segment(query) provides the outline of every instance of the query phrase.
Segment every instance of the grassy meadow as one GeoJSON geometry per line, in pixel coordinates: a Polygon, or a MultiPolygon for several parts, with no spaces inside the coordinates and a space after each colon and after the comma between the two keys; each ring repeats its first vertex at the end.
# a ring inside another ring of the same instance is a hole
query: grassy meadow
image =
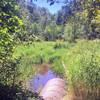
{"type": "MultiPolygon", "coordinates": [[[[53,42],[34,42],[31,44],[23,44],[16,46],[14,54],[14,57],[19,58],[17,57],[21,57],[21,60],[19,65],[18,66],[20,74],[21,72],[19,79],[17,80],[25,81],[23,80],[28,80],[31,76],[35,74],[38,66],[37,66],[41,61],[48,62],[52,65],[50,66],[53,71],[59,75],[63,76],[67,82],[68,84],[68,88],[72,91],[78,91],[74,93],[81,93],[80,90],[82,91],[85,91],[86,94],[92,89],[94,89],[95,93],[97,93],[96,95],[98,95],[97,90],[98,91],[99,91],[100,85],[100,46],[100,40],[89,41],[87,40],[83,40],[79,41],[78,39],[77,43],[59,42],[61,41],[53,42]]],[[[88,96],[87,95],[84,94],[84,96],[88,96]]],[[[76,95],[80,95],[78,94],[73,94],[76,95]]],[[[91,97],[93,98],[92,95],[91,97]]],[[[83,93],[85,92],[81,92],[83,93]]]]}
{"type": "Polygon", "coordinates": [[[35,42],[33,43],[28,45],[24,44],[24,45],[22,44],[17,46],[14,53],[14,57],[19,58],[17,57],[21,57],[21,61],[18,67],[19,67],[20,72],[22,73],[20,78],[22,78],[22,80],[25,79],[29,78],[29,76],[34,75],[36,71],[36,68],[39,66],[35,66],[40,63],[41,63],[41,60],[45,61],[43,62],[47,62],[51,63],[51,69],[53,69],[57,74],[64,75],[64,69],[62,65],[62,62],[64,58],[68,51],[74,44],[70,44],[65,42],[35,42]]]}

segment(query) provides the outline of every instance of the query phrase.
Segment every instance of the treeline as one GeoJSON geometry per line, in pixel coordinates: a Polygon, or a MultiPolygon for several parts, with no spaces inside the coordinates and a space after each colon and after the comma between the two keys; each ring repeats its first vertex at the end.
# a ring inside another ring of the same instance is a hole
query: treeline
{"type": "Polygon", "coordinates": [[[62,7],[62,8],[58,13],[57,23],[60,24],[64,24],[65,28],[64,26],[64,32],[66,40],[71,41],[75,41],[75,39],[85,38],[86,39],[94,39],[99,38],[100,40],[100,8],[99,4],[100,6],[100,1],[98,0],[72,0],[68,2],[67,1],[68,0],[65,0],[66,2],[64,7],[62,7]]]}
{"type": "MultiPolygon", "coordinates": [[[[9,31],[14,33],[13,36],[15,37],[16,41],[20,42],[39,41],[45,40],[46,41],[54,41],[58,39],[62,40],[61,39],[72,42],[75,42],[76,39],[83,39],[81,38],[89,39],[93,39],[100,38],[100,20],[99,22],[100,17],[100,13],[99,6],[100,2],[97,0],[91,1],[93,0],[71,0],[69,1],[65,0],[64,5],[61,10],[57,11],[59,12],[55,14],[54,15],[50,13],[48,9],[41,7],[39,7],[35,4],[31,2],[26,2],[26,0],[16,0],[17,6],[15,6],[15,9],[18,11],[12,11],[17,14],[16,15],[20,20],[19,24],[23,24],[19,31],[15,28],[15,29],[12,26],[9,31]],[[16,32],[15,34],[13,30],[16,30],[16,32]]],[[[55,0],[49,0],[51,7],[55,2],[56,4],[55,0]]],[[[10,11],[12,8],[10,9],[10,6],[4,7],[4,10],[7,9],[10,11]]],[[[10,24],[11,24],[13,25],[14,24],[10,22],[10,24]]],[[[56,3],[60,3],[60,0],[59,2],[56,3]]],[[[13,3],[10,4],[13,5],[13,3]]],[[[8,16],[7,18],[9,19],[8,16]]],[[[6,11],[7,13],[7,10],[6,11]]]]}
{"type": "MultiPolygon", "coordinates": [[[[9,29],[10,34],[13,36],[14,40],[15,40],[18,42],[40,41],[44,40],[49,41],[54,41],[58,39],[61,39],[72,42],[75,42],[76,39],[83,39],[81,38],[89,39],[93,39],[100,38],[100,20],[99,22],[100,17],[100,13],[99,6],[100,2],[97,0],[91,1],[93,0],[71,0],[69,1],[65,0],[64,5],[60,11],[57,12],[59,13],[54,14],[54,15],[50,13],[48,9],[39,7],[35,4],[31,2],[26,2],[26,0],[22,0],[10,1],[4,0],[9,3],[4,5],[2,3],[3,2],[5,1],[1,1],[1,11],[8,13],[12,13],[12,11],[15,15],[14,16],[16,20],[20,19],[19,20],[18,24],[17,21],[9,21],[10,24],[6,23],[8,24],[10,28],[9,29]],[[20,23],[22,27],[16,27],[16,26],[20,25],[20,23]],[[13,10],[16,9],[16,11],[13,10]],[[16,7],[15,5],[16,2],[16,7]],[[15,25],[15,28],[14,26],[15,25]]],[[[6,15],[3,19],[3,23],[2,20],[1,21],[1,27],[6,21],[6,20],[10,19],[10,16],[6,15]]],[[[59,2],[55,2],[55,0],[49,0],[51,6],[55,3],[59,3],[61,2],[58,0],[59,2]]],[[[2,14],[1,12],[1,14],[2,17],[2,14]]],[[[32,0],[28,0],[30,1],[32,0]]],[[[5,16],[4,14],[3,16],[5,16]]]]}
{"type": "Polygon", "coordinates": [[[54,40],[60,37],[63,33],[63,25],[57,25],[56,20],[56,15],[51,14],[48,9],[47,9],[43,7],[39,7],[35,4],[30,2],[26,2],[23,0],[22,0],[18,2],[20,9],[20,13],[19,15],[23,21],[24,25],[24,28],[23,29],[19,34],[18,38],[22,41],[33,41],[37,40],[39,41],[44,40],[48,41],[49,40],[54,40]]]}
{"type": "MultiPolygon", "coordinates": [[[[83,38],[88,39],[93,39],[100,38],[100,21],[99,23],[100,15],[99,4],[100,4],[98,0],[93,0],[95,1],[89,0],[74,0],[69,1],[65,0],[64,4],[65,4],[59,12],[53,15],[45,8],[43,8],[39,7],[31,2],[26,2],[23,0],[19,2],[18,2],[20,6],[20,15],[24,23],[24,28],[21,33],[20,31],[19,39],[22,41],[26,41],[43,40],[47,40],[45,41],[51,40],[55,41],[53,40],[61,39],[73,42],[77,39],[83,38]]],[[[49,0],[51,7],[56,1],[54,0],[49,0]]],[[[59,2],[56,3],[60,3],[60,0],[59,2]]]]}

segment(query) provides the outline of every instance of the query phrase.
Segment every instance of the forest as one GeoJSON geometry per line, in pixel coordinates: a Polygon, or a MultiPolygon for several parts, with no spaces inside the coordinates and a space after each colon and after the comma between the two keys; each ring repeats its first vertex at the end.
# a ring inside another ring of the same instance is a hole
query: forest
{"type": "Polygon", "coordinates": [[[35,94],[30,92],[27,88],[27,82],[31,77],[35,75],[37,67],[40,63],[46,62],[50,64],[52,70],[58,75],[66,81],[66,85],[67,89],[66,91],[66,95],[63,100],[100,100],[100,0],[45,0],[51,6],[62,3],[64,4],[60,10],[56,13],[52,14],[47,8],[37,6],[33,1],[37,2],[39,0],[0,0],[0,100],[42,100],[35,94]]]}

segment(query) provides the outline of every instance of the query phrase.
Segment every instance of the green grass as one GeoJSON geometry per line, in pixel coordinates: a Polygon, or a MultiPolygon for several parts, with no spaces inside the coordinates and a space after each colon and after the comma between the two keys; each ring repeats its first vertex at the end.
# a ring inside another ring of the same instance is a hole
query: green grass
{"type": "Polygon", "coordinates": [[[17,46],[16,47],[14,54],[14,57],[18,57],[22,56],[21,61],[18,67],[19,67],[19,72],[21,72],[21,74],[19,78],[19,80],[24,80],[28,79],[31,75],[34,75],[38,66],[35,65],[40,62],[41,59],[45,60],[44,61],[44,62],[48,62],[48,61],[52,63],[51,65],[51,69],[55,71],[58,74],[67,77],[69,87],[76,87],[79,85],[81,85],[89,87],[93,87],[93,86],[97,87],[99,86],[100,78],[100,72],[99,74],[100,68],[100,40],[96,40],[92,41],[83,40],[79,41],[79,39],[75,45],[75,43],[59,42],[35,42],[29,45],[22,44],[17,46]]]}
{"type": "Polygon", "coordinates": [[[29,45],[23,45],[23,44],[16,46],[14,54],[14,58],[15,57],[17,58],[21,56],[21,61],[19,66],[17,67],[19,67],[19,71],[22,73],[20,77],[21,80],[29,78],[30,76],[35,74],[36,71],[36,67],[39,67],[35,65],[40,62],[41,58],[42,60],[43,58],[44,62],[49,62],[53,63],[51,65],[51,69],[53,69],[57,74],[64,75],[65,73],[64,74],[64,69],[62,65],[62,62],[63,58],[67,53],[69,49],[70,48],[75,44],[71,44],[64,42],[35,42],[29,45]]]}
{"type": "Polygon", "coordinates": [[[84,87],[85,86],[87,88],[95,87],[99,87],[100,85],[100,41],[98,40],[90,41],[86,41],[86,40],[84,41],[80,41],[72,48],[70,50],[67,54],[65,58],[66,64],[67,65],[68,65],[66,69],[66,75],[70,86],[77,87],[75,86],[80,86],[80,85],[84,87]]]}
{"type": "Polygon", "coordinates": [[[75,96],[80,96],[86,100],[91,100],[91,98],[94,100],[95,100],[95,98],[99,96],[100,93],[98,91],[100,88],[100,40],[88,41],[90,40],[78,40],[77,43],[58,42],[35,42],[29,45],[23,44],[17,45],[15,49],[14,56],[15,57],[17,58],[21,56],[21,60],[19,66],[18,64],[19,72],[21,73],[17,80],[19,81],[23,81],[24,84],[31,76],[35,74],[38,66],[35,65],[40,62],[42,58],[44,61],[45,62],[51,62],[51,69],[56,72],[56,73],[65,77],[65,80],[67,80],[67,87],[69,91],[67,92],[72,92],[70,93],[77,95],[75,96]]]}

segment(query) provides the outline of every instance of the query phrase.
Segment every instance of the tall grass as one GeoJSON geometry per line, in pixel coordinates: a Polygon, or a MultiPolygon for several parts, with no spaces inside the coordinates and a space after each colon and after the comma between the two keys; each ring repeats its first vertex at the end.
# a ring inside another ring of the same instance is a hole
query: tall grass
{"type": "MultiPolygon", "coordinates": [[[[81,99],[82,100],[99,100],[100,92],[100,41],[96,40],[92,41],[88,41],[84,40],[86,41],[80,41],[74,46],[76,47],[71,48],[69,51],[66,56],[67,56],[65,61],[66,61],[66,66],[67,64],[66,70],[66,74],[68,81],[68,86],[70,90],[72,89],[74,93],[74,95],[79,97],[80,95],[81,99]]],[[[76,98],[75,100],[81,100],[77,98],[76,98]]]]}
{"type": "Polygon", "coordinates": [[[100,40],[89,41],[87,40],[83,40],[79,41],[79,39],[76,44],[61,42],[35,42],[29,45],[24,45],[22,44],[18,46],[16,46],[16,49],[14,53],[14,57],[18,57],[21,56],[21,61],[19,65],[20,77],[19,76],[18,80],[26,80],[30,77],[35,74],[38,66],[35,65],[39,63],[42,61],[49,62],[51,63],[51,69],[55,71],[56,73],[65,77],[67,81],[68,85],[68,90],[71,91],[73,97],[75,97],[75,98],[71,100],[99,100],[100,88],[100,40]]]}
{"type": "Polygon", "coordinates": [[[38,64],[41,62],[42,59],[44,62],[48,62],[51,63],[51,69],[53,69],[56,73],[64,76],[64,68],[62,66],[62,59],[64,55],[65,55],[68,50],[73,44],[72,45],[68,43],[60,42],[35,42],[29,45],[23,45],[23,44],[16,46],[16,48],[14,53],[14,57],[18,57],[21,56],[21,61],[19,65],[19,70],[21,74],[20,77],[22,80],[25,79],[29,78],[30,76],[35,74],[38,66],[35,65],[38,64]]]}

